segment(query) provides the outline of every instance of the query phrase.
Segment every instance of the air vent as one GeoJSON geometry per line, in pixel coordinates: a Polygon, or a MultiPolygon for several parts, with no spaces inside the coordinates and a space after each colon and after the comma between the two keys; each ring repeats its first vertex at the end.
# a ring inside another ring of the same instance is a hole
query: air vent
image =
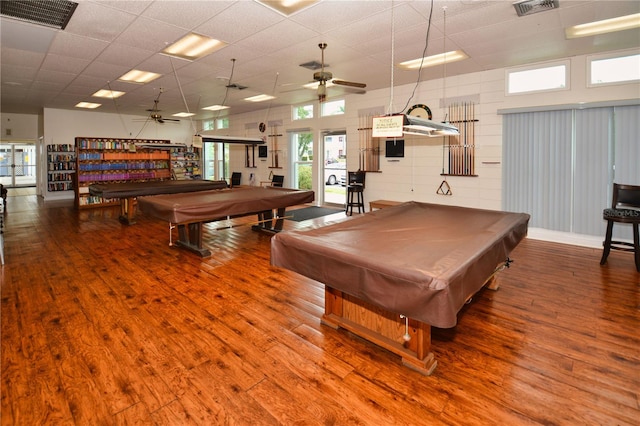
{"type": "Polygon", "coordinates": [[[243,86],[235,83],[233,83],[225,86],[228,88],[230,88],[239,90],[243,90],[247,88],[247,86],[243,86]]]}
{"type": "Polygon", "coordinates": [[[523,16],[530,15],[536,13],[545,11],[555,9],[559,7],[559,0],[524,0],[513,3],[513,5],[516,11],[518,16],[523,16]]]}
{"type": "MultiPolygon", "coordinates": [[[[313,71],[318,70],[322,68],[322,64],[319,62],[315,61],[312,61],[298,65],[304,68],[306,68],[313,71]]],[[[327,64],[325,64],[325,68],[327,68],[330,66],[327,64]]]]}
{"type": "Polygon", "coordinates": [[[75,2],[64,0],[14,0],[10,1],[1,1],[0,14],[7,17],[44,26],[62,29],[66,27],[78,4],[75,2]]]}

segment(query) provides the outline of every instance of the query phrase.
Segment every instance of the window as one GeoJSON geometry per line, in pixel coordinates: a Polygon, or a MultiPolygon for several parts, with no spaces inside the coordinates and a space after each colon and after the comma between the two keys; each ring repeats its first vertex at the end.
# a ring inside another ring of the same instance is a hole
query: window
{"type": "Polygon", "coordinates": [[[313,118],[313,114],[314,108],[312,103],[307,105],[293,106],[292,117],[293,120],[300,120],[304,119],[313,118]]]}
{"type": "Polygon", "coordinates": [[[229,127],[229,118],[227,117],[223,117],[225,118],[220,118],[216,120],[216,128],[219,129],[228,129],[229,127]]]}
{"type": "Polygon", "coordinates": [[[214,130],[214,120],[203,120],[202,123],[202,127],[203,131],[214,130]]]}
{"type": "Polygon", "coordinates": [[[596,86],[636,81],[640,80],[640,54],[633,54],[622,56],[609,56],[605,57],[601,56],[590,58],[588,59],[589,66],[588,70],[589,74],[588,86],[592,87],[596,86]]]}
{"type": "Polygon", "coordinates": [[[345,100],[338,100],[336,101],[325,102],[321,104],[321,115],[323,116],[340,115],[345,113],[345,100]]]}
{"type": "Polygon", "coordinates": [[[507,94],[518,94],[532,92],[560,90],[565,90],[569,88],[567,75],[568,75],[569,64],[568,60],[563,62],[552,65],[507,70],[507,94]]]}

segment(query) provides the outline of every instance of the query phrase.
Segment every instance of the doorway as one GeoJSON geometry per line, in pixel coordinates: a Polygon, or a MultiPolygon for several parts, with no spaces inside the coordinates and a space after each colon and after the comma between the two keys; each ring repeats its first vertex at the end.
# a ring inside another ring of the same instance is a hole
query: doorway
{"type": "Polygon", "coordinates": [[[342,129],[341,131],[323,132],[323,144],[322,148],[323,156],[323,166],[321,176],[323,176],[323,199],[325,204],[335,204],[344,205],[346,198],[346,132],[342,129]]]}
{"type": "Polygon", "coordinates": [[[15,187],[23,187],[36,186],[37,167],[36,154],[36,144],[27,142],[3,142],[0,145],[0,183],[5,186],[10,188],[15,187]]]}

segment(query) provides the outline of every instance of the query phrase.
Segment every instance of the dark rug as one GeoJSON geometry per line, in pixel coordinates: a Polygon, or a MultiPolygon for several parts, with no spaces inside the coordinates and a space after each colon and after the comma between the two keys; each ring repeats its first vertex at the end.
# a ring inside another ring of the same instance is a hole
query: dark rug
{"type": "Polygon", "coordinates": [[[342,209],[319,207],[313,206],[311,207],[302,208],[294,210],[288,211],[285,213],[286,219],[294,221],[299,222],[310,219],[312,219],[344,211],[342,209]]]}

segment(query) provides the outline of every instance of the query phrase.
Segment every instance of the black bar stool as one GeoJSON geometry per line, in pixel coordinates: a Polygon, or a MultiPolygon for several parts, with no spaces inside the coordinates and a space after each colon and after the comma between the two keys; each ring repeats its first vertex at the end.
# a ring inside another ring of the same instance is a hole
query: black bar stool
{"type": "Polygon", "coordinates": [[[604,248],[600,264],[604,266],[611,249],[634,252],[636,270],[640,273],[640,237],[639,233],[640,215],[640,186],[620,184],[613,183],[612,207],[603,210],[603,217],[607,222],[606,236],[603,244],[604,248]],[[633,244],[627,242],[615,241],[612,240],[613,227],[614,223],[627,223],[632,225],[633,231],[633,244]]]}
{"type": "Polygon", "coordinates": [[[348,172],[347,191],[347,197],[345,213],[352,215],[354,206],[358,208],[358,213],[365,213],[364,199],[365,177],[365,171],[357,171],[355,172],[348,172]]]}

